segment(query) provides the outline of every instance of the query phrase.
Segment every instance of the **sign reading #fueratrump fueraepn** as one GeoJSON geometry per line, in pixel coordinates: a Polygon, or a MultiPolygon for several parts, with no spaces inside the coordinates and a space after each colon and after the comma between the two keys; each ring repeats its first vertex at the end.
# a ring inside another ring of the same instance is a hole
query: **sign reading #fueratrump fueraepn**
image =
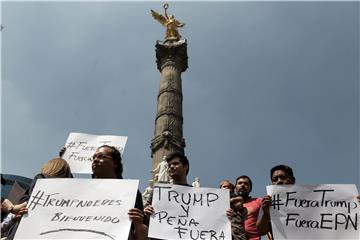
{"type": "Polygon", "coordinates": [[[38,179],[27,205],[29,213],[23,216],[16,233],[15,239],[106,239],[110,240],[121,239],[128,239],[131,223],[128,216],[128,210],[134,207],[139,181],[135,180],[107,179],[68,179],[51,178],[47,179],[38,179]]]}
{"type": "Polygon", "coordinates": [[[149,237],[159,239],[176,240],[180,239],[187,240],[205,239],[220,240],[231,240],[231,224],[226,215],[226,209],[230,209],[229,190],[210,188],[200,188],[168,184],[156,184],[154,187],[153,200],[152,204],[156,213],[150,217],[149,232],[149,237]]]}
{"type": "Polygon", "coordinates": [[[321,185],[277,185],[267,186],[267,193],[272,196],[272,205],[270,208],[271,220],[273,233],[276,240],[287,239],[305,239],[309,240],[314,239],[347,239],[356,240],[360,239],[360,205],[356,198],[358,192],[355,185],[351,184],[325,184],[321,185]]]}
{"type": "Polygon", "coordinates": [[[99,146],[106,145],[113,146],[120,151],[121,155],[123,154],[124,150],[127,140],[126,136],[100,135],[96,135],[80,133],[70,133],[65,145],[66,150],[62,157],[63,159],[67,160],[73,173],[88,174],[92,173],[91,167],[92,157],[96,150],[99,146]]]}

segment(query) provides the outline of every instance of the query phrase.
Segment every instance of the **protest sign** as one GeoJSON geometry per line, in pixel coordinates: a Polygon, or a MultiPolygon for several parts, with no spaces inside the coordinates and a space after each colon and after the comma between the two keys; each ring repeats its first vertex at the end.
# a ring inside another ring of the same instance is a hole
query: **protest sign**
{"type": "Polygon", "coordinates": [[[355,185],[347,184],[330,184],[328,185],[277,185],[267,186],[267,193],[272,196],[272,205],[270,208],[271,220],[273,233],[276,240],[287,239],[360,239],[359,228],[359,219],[360,207],[354,196],[359,195],[355,185]]]}
{"type": "Polygon", "coordinates": [[[162,184],[156,184],[153,189],[153,200],[152,204],[155,210],[155,214],[151,216],[149,228],[149,237],[171,240],[186,239],[231,240],[231,224],[226,215],[226,209],[230,209],[229,194],[228,190],[208,188],[194,188],[180,185],[162,184]]]}
{"type": "Polygon", "coordinates": [[[38,179],[32,193],[27,205],[29,214],[23,215],[14,239],[105,239],[109,240],[116,239],[128,239],[131,222],[127,214],[129,209],[134,207],[139,181],[135,180],[107,179],[70,179],[51,178],[47,179],[38,179]]]}
{"type": "Polygon", "coordinates": [[[108,145],[113,146],[119,150],[122,155],[123,153],[127,139],[128,138],[125,136],[99,135],[95,135],[80,133],[70,133],[65,145],[66,150],[62,157],[63,159],[67,160],[73,173],[90,174],[92,173],[91,167],[92,157],[98,147],[102,145],[108,145]]]}

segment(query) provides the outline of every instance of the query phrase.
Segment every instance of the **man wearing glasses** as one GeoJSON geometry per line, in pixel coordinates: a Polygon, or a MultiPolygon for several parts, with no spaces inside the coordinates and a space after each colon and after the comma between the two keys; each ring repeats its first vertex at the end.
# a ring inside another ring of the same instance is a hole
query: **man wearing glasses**
{"type": "MultiPolygon", "coordinates": [[[[121,160],[121,155],[119,151],[113,146],[103,145],[97,149],[93,156],[92,169],[93,174],[93,178],[116,179],[122,179],[123,166],[121,160]]],[[[136,240],[141,240],[146,239],[147,231],[147,225],[143,224],[144,220],[142,198],[140,193],[138,190],[135,204],[135,208],[131,208],[128,212],[129,217],[132,222],[132,230],[129,236],[129,239],[136,240]]]]}

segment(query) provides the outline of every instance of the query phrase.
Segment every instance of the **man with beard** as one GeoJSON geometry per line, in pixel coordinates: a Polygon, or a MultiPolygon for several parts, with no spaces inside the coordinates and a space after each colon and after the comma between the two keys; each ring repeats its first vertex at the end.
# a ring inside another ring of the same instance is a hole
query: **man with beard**
{"type": "Polygon", "coordinates": [[[238,196],[242,196],[244,201],[243,206],[243,213],[245,217],[244,224],[246,236],[248,240],[260,240],[261,236],[256,228],[256,223],[261,206],[261,198],[253,198],[249,195],[252,189],[252,182],[250,178],[245,175],[237,177],[235,187],[235,191],[238,196]]]}

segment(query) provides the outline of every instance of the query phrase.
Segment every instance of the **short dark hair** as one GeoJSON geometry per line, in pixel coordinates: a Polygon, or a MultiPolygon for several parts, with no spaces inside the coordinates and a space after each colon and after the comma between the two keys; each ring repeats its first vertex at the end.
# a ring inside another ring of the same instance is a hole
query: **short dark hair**
{"type": "Polygon", "coordinates": [[[237,176],[235,183],[236,186],[238,180],[241,178],[243,178],[248,179],[250,187],[251,190],[252,188],[252,180],[250,179],[251,178],[246,175],[242,175],[238,177],[237,176]]]}
{"type": "Polygon", "coordinates": [[[103,145],[98,148],[106,148],[110,149],[110,151],[111,157],[115,164],[116,164],[115,171],[116,175],[118,179],[122,179],[123,168],[121,154],[119,150],[113,146],[105,145],[103,145]]]}
{"type": "Polygon", "coordinates": [[[277,165],[273,167],[270,171],[270,179],[272,179],[272,176],[275,171],[281,170],[285,172],[287,174],[292,178],[294,183],[295,183],[295,179],[292,168],[286,165],[277,165]]]}
{"type": "Polygon", "coordinates": [[[188,174],[189,170],[189,162],[186,156],[183,154],[179,152],[176,152],[172,153],[166,156],[166,160],[168,164],[172,159],[177,158],[179,158],[180,162],[185,166],[186,164],[188,167],[186,172],[186,176],[188,174]]]}

